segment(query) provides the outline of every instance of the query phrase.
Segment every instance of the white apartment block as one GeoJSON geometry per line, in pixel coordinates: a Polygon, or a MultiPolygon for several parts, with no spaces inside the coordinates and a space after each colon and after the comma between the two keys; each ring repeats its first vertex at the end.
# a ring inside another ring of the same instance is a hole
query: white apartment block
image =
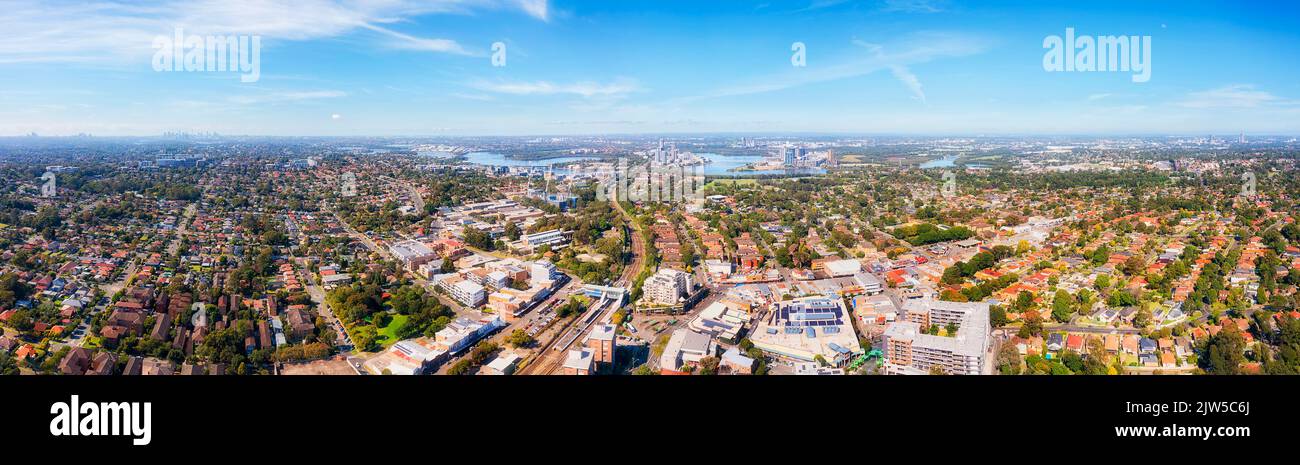
{"type": "Polygon", "coordinates": [[[645,281],[642,288],[646,299],[655,303],[667,305],[677,304],[679,298],[685,296],[689,290],[690,278],[688,274],[679,270],[665,268],[660,270],[645,281]]]}
{"type": "Polygon", "coordinates": [[[446,274],[438,277],[437,282],[452,298],[464,305],[471,307],[476,307],[486,300],[486,290],[483,286],[466,279],[458,274],[446,274]]]}

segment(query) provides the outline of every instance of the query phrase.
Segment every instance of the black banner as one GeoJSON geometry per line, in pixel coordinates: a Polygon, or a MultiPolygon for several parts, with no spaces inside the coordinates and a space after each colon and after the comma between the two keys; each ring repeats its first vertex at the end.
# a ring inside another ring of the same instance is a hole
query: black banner
{"type": "Polygon", "coordinates": [[[954,443],[1036,445],[1023,438],[1044,434],[1089,444],[1174,446],[1273,443],[1290,437],[1297,407],[1285,398],[1300,382],[1296,377],[884,377],[880,376],[802,377],[192,377],[28,377],[4,379],[7,417],[0,424],[0,443],[49,450],[86,447],[181,451],[232,441],[270,448],[271,454],[330,455],[331,447],[353,448],[396,447],[424,436],[480,438],[496,435],[495,441],[546,443],[578,439],[595,444],[605,440],[634,447],[640,442],[705,435],[710,440],[750,441],[772,432],[816,429],[818,434],[870,436],[894,444],[924,444],[937,434],[954,443]],[[132,435],[88,435],[109,422],[86,420],[86,414],[113,403],[150,404],[148,445],[136,445],[132,435]],[[81,410],[72,416],[83,426],[74,436],[60,417],[61,405],[72,406],[74,397],[81,410]],[[304,450],[294,444],[330,444],[304,450]]]}

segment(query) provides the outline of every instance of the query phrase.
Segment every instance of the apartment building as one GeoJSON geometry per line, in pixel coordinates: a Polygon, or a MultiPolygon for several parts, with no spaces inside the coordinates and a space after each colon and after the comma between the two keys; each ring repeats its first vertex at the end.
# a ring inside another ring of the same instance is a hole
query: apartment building
{"type": "Polygon", "coordinates": [[[937,368],[947,374],[976,375],[985,374],[990,341],[989,304],[948,302],[923,299],[906,303],[907,320],[890,324],[883,334],[885,350],[885,370],[887,374],[928,374],[937,368]],[[945,329],[950,323],[957,325],[956,334],[935,335],[925,332],[933,324],[945,329]]]}
{"type": "Polygon", "coordinates": [[[611,366],[615,363],[616,345],[616,326],[607,324],[605,325],[596,325],[586,339],[584,343],[588,350],[592,352],[594,362],[601,364],[606,364],[611,366]]]}
{"type": "Polygon", "coordinates": [[[486,289],[482,286],[457,274],[446,274],[438,277],[437,281],[439,286],[443,289],[454,299],[464,305],[471,307],[476,307],[486,300],[486,289]]]}
{"type": "Polygon", "coordinates": [[[677,304],[679,298],[688,295],[690,284],[690,276],[683,271],[665,268],[660,270],[645,281],[642,288],[646,299],[655,303],[667,305],[677,304]]]}

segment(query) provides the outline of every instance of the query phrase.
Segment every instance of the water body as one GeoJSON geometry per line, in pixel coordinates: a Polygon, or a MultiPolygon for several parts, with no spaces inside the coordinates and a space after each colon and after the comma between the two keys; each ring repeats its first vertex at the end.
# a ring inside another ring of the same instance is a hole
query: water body
{"type": "Polygon", "coordinates": [[[465,155],[466,160],[470,163],[483,165],[496,166],[519,167],[544,167],[550,165],[554,165],[580,161],[597,161],[601,159],[597,157],[564,157],[530,160],[513,158],[502,154],[486,152],[473,152],[465,155]]]}
{"type": "Polygon", "coordinates": [[[928,161],[919,165],[919,167],[923,169],[936,168],[945,168],[954,167],[955,163],[958,158],[957,156],[947,156],[941,159],[928,161]]]}
{"type": "Polygon", "coordinates": [[[747,171],[730,171],[750,165],[763,162],[766,157],[755,155],[733,156],[726,156],[709,153],[699,153],[698,156],[708,159],[710,163],[704,166],[704,175],[709,176],[737,176],[741,177],[748,176],[773,175],[794,175],[821,174],[826,172],[823,168],[779,169],[747,171]]]}

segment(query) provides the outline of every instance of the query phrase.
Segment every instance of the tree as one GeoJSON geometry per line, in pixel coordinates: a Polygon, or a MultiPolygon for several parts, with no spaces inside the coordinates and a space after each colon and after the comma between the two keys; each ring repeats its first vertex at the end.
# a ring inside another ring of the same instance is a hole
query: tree
{"type": "Polygon", "coordinates": [[[1052,306],[1052,318],[1058,322],[1068,322],[1074,312],[1073,305],[1073,300],[1068,292],[1062,289],[1058,289],[1055,294],[1052,306]]]}
{"type": "Polygon", "coordinates": [[[1244,351],[1245,347],[1244,338],[1234,323],[1228,321],[1216,335],[1210,337],[1207,343],[1205,351],[1206,355],[1203,359],[1199,360],[1207,374],[1220,375],[1241,374],[1240,366],[1245,360],[1244,351]]]}
{"type": "Polygon", "coordinates": [[[18,275],[11,273],[5,273],[0,276],[0,308],[12,308],[17,301],[25,299],[32,293],[33,289],[22,280],[18,279],[18,275]]]}
{"type": "Polygon", "coordinates": [[[1142,272],[1145,267],[1145,262],[1140,256],[1135,255],[1130,257],[1120,266],[1120,270],[1129,276],[1137,276],[1142,272]]]}
{"type": "Polygon", "coordinates": [[[528,347],[535,343],[535,339],[522,329],[516,329],[511,333],[506,342],[513,347],[517,348],[528,347]]]}
{"type": "Polygon", "coordinates": [[[1072,350],[1066,350],[1062,358],[1062,363],[1069,369],[1071,373],[1081,373],[1084,369],[1084,363],[1082,357],[1076,352],[1072,350]]]}
{"type": "Polygon", "coordinates": [[[1111,283],[1111,279],[1109,275],[1104,274],[1097,277],[1094,282],[1094,287],[1098,290],[1104,290],[1110,287],[1111,283]]]}
{"type": "Polygon", "coordinates": [[[354,328],[350,336],[356,348],[361,351],[366,352],[373,352],[379,348],[377,341],[378,337],[376,327],[371,325],[362,325],[354,328]]]}
{"type": "Polygon", "coordinates": [[[1033,307],[1034,299],[1033,294],[1028,291],[1020,291],[1016,298],[1015,307],[1018,310],[1023,312],[1033,307]]]}
{"type": "Polygon", "coordinates": [[[998,351],[997,362],[999,372],[1004,375],[1017,375],[1022,372],[1021,361],[1021,357],[1018,350],[1014,344],[1010,342],[1005,342],[998,351]]]}
{"type": "Polygon", "coordinates": [[[1126,290],[1122,290],[1113,292],[1107,300],[1107,305],[1111,307],[1126,307],[1136,305],[1138,302],[1137,296],[1126,290]]]}
{"type": "Polygon", "coordinates": [[[1009,323],[1009,321],[1005,310],[999,305],[994,305],[990,307],[990,323],[991,327],[996,328],[1004,326],[1009,323]]]}
{"type": "Polygon", "coordinates": [[[696,374],[703,375],[713,375],[717,373],[718,368],[720,361],[717,357],[712,356],[708,356],[700,359],[698,369],[696,370],[696,374]]]}
{"type": "Polygon", "coordinates": [[[1143,329],[1149,325],[1152,317],[1151,311],[1145,308],[1142,308],[1134,314],[1133,324],[1136,328],[1143,329]]]}
{"type": "Polygon", "coordinates": [[[1042,334],[1042,320],[1036,311],[1028,311],[1023,318],[1024,322],[1018,333],[1019,337],[1026,338],[1042,334]]]}
{"type": "Polygon", "coordinates": [[[521,232],[518,226],[515,222],[508,222],[504,229],[504,235],[512,241],[518,240],[521,234],[521,232]]]}

